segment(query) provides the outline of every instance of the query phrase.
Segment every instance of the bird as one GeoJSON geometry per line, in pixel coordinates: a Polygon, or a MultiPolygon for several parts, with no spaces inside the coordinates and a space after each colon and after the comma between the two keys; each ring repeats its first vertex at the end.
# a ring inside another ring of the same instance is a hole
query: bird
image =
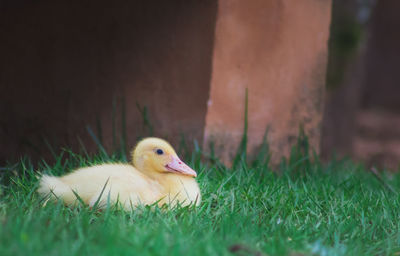
{"type": "Polygon", "coordinates": [[[141,205],[175,206],[178,204],[182,206],[199,205],[201,201],[201,195],[199,186],[196,180],[197,173],[180,159],[171,145],[165,140],[153,137],[149,137],[139,141],[131,154],[132,159],[131,163],[108,163],[85,167],[74,170],[70,173],[60,177],[44,175],[40,178],[38,192],[43,197],[50,199],[61,199],[66,205],[73,206],[82,201],[90,207],[104,208],[108,205],[118,203],[126,210],[132,210],[141,205]]]}

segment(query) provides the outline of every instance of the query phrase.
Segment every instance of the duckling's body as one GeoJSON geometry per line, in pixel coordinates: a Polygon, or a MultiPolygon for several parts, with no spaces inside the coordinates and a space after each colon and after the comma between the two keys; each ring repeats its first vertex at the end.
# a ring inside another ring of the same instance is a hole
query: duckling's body
{"type": "Polygon", "coordinates": [[[97,203],[98,206],[102,207],[106,206],[109,201],[112,204],[118,202],[122,204],[125,209],[130,210],[138,205],[149,205],[158,202],[158,205],[168,204],[173,205],[179,202],[181,205],[200,204],[200,190],[194,177],[196,173],[186,165],[178,158],[170,145],[161,139],[153,138],[149,138],[140,142],[133,153],[133,160],[135,167],[130,164],[104,164],[77,169],[71,173],[61,177],[45,176],[42,177],[38,191],[43,196],[48,195],[62,199],[66,204],[71,205],[75,204],[77,200],[75,193],[89,206],[93,206],[97,203]],[[155,152],[164,152],[160,156],[155,152]]]}

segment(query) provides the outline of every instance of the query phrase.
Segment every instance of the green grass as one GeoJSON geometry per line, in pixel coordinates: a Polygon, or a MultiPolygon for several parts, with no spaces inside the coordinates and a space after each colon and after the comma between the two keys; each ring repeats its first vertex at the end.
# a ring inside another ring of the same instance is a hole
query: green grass
{"type": "MultiPolygon", "coordinates": [[[[397,192],[400,186],[400,176],[384,177],[385,186],[368,171],[348,161],[334,161],[324,165],[317,160],[311,161],[307,155],[294,151],[292,157],[278,168],[281,174],[273,173],[261,156],[252,164],[237,164],[234,170],[200,161],[199,152],[195,153],[187,160],[199,173],[198,179],[203,195],[203,201],[198,208],[178,208],[170,210],[151,209],[146,206],[132,212],[125,212],[114,206],[100,212],[82,206],[72,209],[59,204],[47,203],[45,207],[35,191],[37,184],[37,174],[26,159],[13,166],[1,170],[0,215],[0,255],[303,255],[392,255],[400,251],[399,217],[400,213],[400,199],[397,192]],[[393,192],[386,187],[391,185],[393,192]]],[[[58,175],[77,167],[106,161],[119,161],[117,156],[92,157],[76,155],[67,151],[68,156],[58,157],[54,165],[41,164],[39,171],[58,175]]]]}

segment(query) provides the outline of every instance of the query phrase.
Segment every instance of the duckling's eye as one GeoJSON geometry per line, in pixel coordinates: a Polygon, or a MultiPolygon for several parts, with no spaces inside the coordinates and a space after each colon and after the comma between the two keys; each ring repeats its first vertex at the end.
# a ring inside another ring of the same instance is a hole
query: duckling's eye
{"type": "Polygon", "coordinates": [[[164,153],[162,149],[157,149],[156,152],[158,155],[162,155],[164,153]]]}

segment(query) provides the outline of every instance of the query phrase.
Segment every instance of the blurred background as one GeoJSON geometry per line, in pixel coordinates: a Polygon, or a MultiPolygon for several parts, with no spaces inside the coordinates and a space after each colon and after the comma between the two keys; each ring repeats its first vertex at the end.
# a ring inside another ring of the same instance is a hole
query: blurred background
{"type": "Polygon", "coordinates": [[[329,57],[326,87],[327,91],[326,106],[324,115],[322,145],[322,152],[326,157],[335,152],[340,155],[350,155],[355,159],[364,161],[370,165],[386,166],[392,170],[398,170],[400,155],[400,74],[398,70],[398,62],[400,55],[400,34],[398,28],[400,24],[400,17],[396,14],[400,7],[400,2],[391,0],[365,0],[349,1],[333,0],[331,32],[329,44],[329,57]]]}
{"type": "MultiPolygon", "coordinates": [[[[221,22],[234,8],[225,1],[135,1],[97,1],[95,5],[87,1],[9,0],[0,0],[0,165],[15,161],[25,154],[36,160],[43,158],[50,160],[52,152],[68,148],[79,151],[83,143],[90,152],[96,151],[98,141],[110,151],[119,146],[129,149],[139,137],[153,135],[162,136],[177,143],[184,137],[186,141],[198,140],[202,145],[211,104],[210,94],[215,87],[216,63],[215,45],[221,42],[221,22]]],[[[281,0],[271,1],[252,1],[255,7],[266,7],[265,12],[253,15],[272,25],[266,29],[266,38],[276,38],[282,24],[291,17],[305,20],[307,15],[316,16],[312,11],[327,10],[332,16],[322,14],[321,19],[328,17],[330,25],[327,29],[330,41],[320,41],[328,47],[327,59],[318,64],[327,73],[317,85],[324,89],[315,97],[323,99],[322,122],[316,122],[317,132],[310,128],[310,135],[317,134],[313,144],[326,160],[334,155],[343,156],[395,171],[399,169],[400,149],[400,75],[398,63],[400,55],[400,2],[395,0],[340,0],[326,1],[308,0],[303,2],[317,9],[299,8],[304,4],[281,0]]],[[[262,50],[275,52],[267,42],[262,50]]],[[[301,44],[302,36],[296,34],[296,44],[301,44]]],[[[313,93],[302,101],[313,101],[313,93]]],[[[231,110],[228,105],[221,105],[227,113],[231,110]]],[[[292,133],[284,143],[293,142],[292,133]]],[[[233,31],[223,31],[225,36],[232,35],[233,31]]],[[[242,26],[234,25],[234,29],[245,30],[242,26]]],[[[280,136],[275,136],[272,129],[272,141],[280,136]]],[[[309,116],[319,115],[310,110],[309,116]]],[[[255,39],[261,31],[255,31],[255,39]]],[[[217,49],[224,54],[224,48],[217,49]]],[[[254,107],[262,112],[264,108],[254,107]]]]}

